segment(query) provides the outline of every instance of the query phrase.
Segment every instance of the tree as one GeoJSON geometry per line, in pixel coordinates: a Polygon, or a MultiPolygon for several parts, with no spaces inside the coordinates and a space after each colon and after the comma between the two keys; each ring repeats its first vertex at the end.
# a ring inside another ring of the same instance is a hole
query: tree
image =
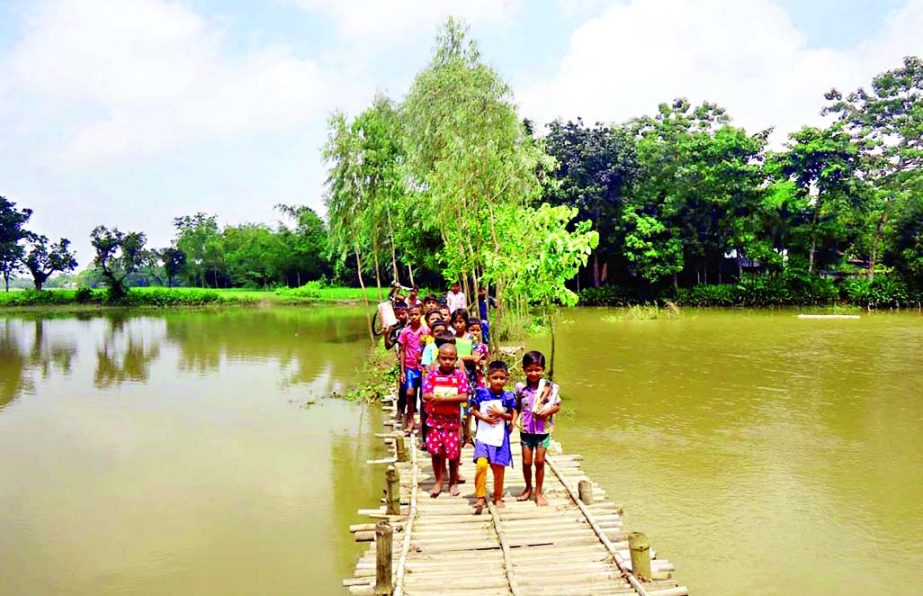
{"type": "Polygon", "coordinates": [[[163,265],[165,274],[167,278],[168,287],[172,287],[174,279],[184,270],[186,263],[186,255],[183,251],[176,247],[168,247],[158,251],[158,255],[163,265]]]}
{"type": "Polygon", "coordinates": [[[870,184],[875,191],[869,204],[871,215],[868,219],[868,274],[872,278],[886,236],[890,219],[894,213],[902,210],[903,204],[914,196],[914,188],[919,188],[923,177],[923,60],[918,57],[905,57],[901,67],[877,75],[872,82],[871,90],[859,89],[845,98],[835,88],[825,95],[830,104],[824,109],[824,114],[836,114],[843,129],[856,143],[861,154],[861,179],[870,184]]]}
{"type": "Polygon", "coordinates": [[[599,249],[594,251],[593,284],[598,287],[602,280],[599,259],[601,253],[604,272],[611,256],[620,254],[624,234],[622,216],[626,191],[635,181],[639,173],[635,139],[626,127],[612,127],[598,123],[590,129],[579,117],[576,122],[556,120],[547,125],[548,133],[544,140],[544,148],[556,161],[558,166],[550,175],[561,184],[548,186],[544,197],[551,203],[577,207],[579,220],[587,219],[593,222],[593,227],[599,234],[599,249]]]}
{"type": "Polygon", "coordinates": [[[323,276],[330,273],[330,266],[327,258],[328,250],[328,237],[327,226],[314,210],[306,206],[301,206],[278,204],[274,208],[295,223],[294,230],[280,224],[279,231],[283,242],[287,249],[282,256],[280,271],[288,283],[294,282],[295,286],[301,286],[304,282],[318,279],[323,276]]]}
{"type": "Polygon", "coordinates": [[[21,261],[32,275],[35,289],[39,292],[48,278],[55,272],[65,272],[74,270],[78,264],[74,254],[69,249],[70,241],[62,237],[57,243],[49,245],[47,236],[42,235],[32,235],[29,240],[28,249],[21,261]]]}
{"type": "Polygon", "coordinates": [[[116,302],[124,299],[128,291],[125,281],[128,275],[140,269],[151,258],[149,252],[145,250],[146,238],[145,234],[140,232],[131,232],[123,233],[116,228],[110,229],[100,224],[91,233],[91,244],[97,252],[93,262],[98,268],[108,288],[110,300],[116,302]]]}
{"type": "Polygon", "coordinates": [[[819,241],[833,242],[844,235],[839,227],[858,194],[855,174],[858,164],[858,148],[838,125],[827,129],[805,127],[791,135],[788,150],[776,157],[783,177],[794,183],[797,197],[801,200],[800,209],[801,235],[806,238],[808,273],[814,272],[819,241]]]}
{"type": "Polygon", "coordinates": [[[9,283],[12,276],[22,270],[22,259],[24,250],[20,243],[23,239],[27,238],[29,233],[23,228],[32,215],[32,210],[27,208],[18,209],[15,202],[11,202],[4,197],[0,196],[0,272],[4,279],[6,292],[9,292],[9,283]]]}
{"type": "Polygon", "coordinates": [[[175,244],[178,249],[186,254],[186,271],[188,285],[202,287],[206,286],[206,274],[210,269],[213,274],[214,285],[218,286],[218,270],[221,260],[221,253],[219,239],[219,228],[216,216],[199,212],[191,216],[178,217],[174,219],[174,225],[177,230],[175,244]]]}

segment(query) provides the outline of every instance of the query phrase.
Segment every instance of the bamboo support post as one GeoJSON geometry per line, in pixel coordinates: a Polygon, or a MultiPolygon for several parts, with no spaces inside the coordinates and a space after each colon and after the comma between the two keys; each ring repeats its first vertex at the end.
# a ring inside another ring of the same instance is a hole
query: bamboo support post
{"type": "Polygon", "coordinates": [[[386,521],[380,521],[376,526],[376,571],[375,596],[389,596],[393,593],[392,584],[392,546],[393,530],[390,524],[386,521]]]}
{"type": "Polygon", "coordinates": [[[398,470],[393,465],[389,465],[385,471],[386,481],[385,498],[386,496],[386,513],[390,515],[398,515],[401,513],[400,508],[400,479],[398,470]]]}
{"type": "Polygon", "coordinates": [[[633,575],[644,581],[650,581],[652,577],[650,551],[650,542],[645,534],[638,532],[631,532],[629,535],[629,544],[633,575]]]}
{"type": "Polygon", "coordinates": [[[406,449],[405,438],[401,433],[396,436],[396,458],[398,462],[406,462],[408,458],[406,449]]]}
{"type": "Polygon", "coordinates": [[[594,501],[593,489],[591,481],[585,480],[580,480],[578,484],[578,491],[580,500],[587,505],[592,505],[594,501]]]}

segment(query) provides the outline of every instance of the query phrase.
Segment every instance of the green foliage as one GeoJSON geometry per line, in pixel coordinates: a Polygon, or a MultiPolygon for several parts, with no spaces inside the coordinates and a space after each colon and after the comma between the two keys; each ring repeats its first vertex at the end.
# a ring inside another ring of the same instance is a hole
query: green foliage
{"type": "Polygon", "coordinates": [[[58,243],[49,245],[47,236],[33,234],[29,239],[28,249],[21,260],[33,277],[35,290],[40,291],[46,281],[52,273],[72,271],[78,266],[75,256],[69,249],[70,241],[64,238],[60,239],[58,243]]]}
{"type": "Polygon", "coordinates": [[[124,233],[115,228],[111,230],[103,226],[98,226],[91,232],[91,244],[96,251],[94,263],[99,270],[107,286],[108,292],[107,300],[112,303],[118,303],[126,298],[128,291],[125,279],[152,259],[152,254],[145,249],[146,237],[144,233],[136,232],[130,232],[124,233]]]}
{"type": "MultiPolygon", "coordinates": [[[[849,279],[843,285],[843,292],[846,299],[852,304],[875,308],[884,307],[900,307],[914,301],[914,294],[903,281],[893,276],[885,275],[878,275],[871,279],[866,277],[849,279]]],[[[920,301],[918,296],[915,301],[920,301]]]]}
{"type": "Polygon", "coordinates": [[[27,208],[18,209],[15,202],[11,202],[4,197],[0,196],[0,274],[4,278],[6,292],[9,292],[10,278],[21,271],[23,266],[22,261],[24,249],[19,242],[28,237],[30,233],[24,227],[32,215],[32,210],[27,208]]]}

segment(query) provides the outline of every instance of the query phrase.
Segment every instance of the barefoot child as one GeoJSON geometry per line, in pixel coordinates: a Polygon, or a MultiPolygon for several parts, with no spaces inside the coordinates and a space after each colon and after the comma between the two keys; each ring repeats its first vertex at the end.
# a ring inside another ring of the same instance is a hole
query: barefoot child
{"type": "Polygon", "coordinates": [[[421,385],[422,376],[420,362],[420,358],[422,351],[422,339],[429,334],[429,330],[421,321],[421,306],[416,306],[409,309],[409,323],[401,331],[397,341],[400,346],[400,382],[405,386],[406,404],[403,426],[404,432],[409,435],[415,430],[415,414],[417,395],[421,385]]]}
{"type": "Polygon", "coordinates": [[[437,358],[438,368],[427,373],[423,385],[423,398],[427,412],[426,422],[427,426],[426,445],[432,459],[435,483],[430,495],[434,498],[438,497],[442,490],[444,479],[444,465],[447,459],[449,463],[449,487],[451,496],[458,496],[458,466],[461,447],[459,439],[460,416],[459,409],[467,403],[469,389],[466,375],[456,367],[457,355],[455,344],[446,343],[440,346],[437,358]]]}
{"type": "Polygon", "coordinates": [[[544,506],[548,504],[542,493],[544,474],[545,452],[550,443],[550,436],[553,426],[553,415],[560,410],[560,399],[558,395],[558,386],[543,379],[545,359],[542,353],[534,351],[524,354],[522,363],[527,383],[517,383],[515,388],[521,414],[520,421],[520,429],[523,473],[526,487],[516,500],[525,501],[534,495],[537,506],[544,506]],[[533,460],[535,465],[535,484],[533,490],[532,479],[532,468],[533,460]]]}
{"type": "Polygon", "coordinates": [[[493,473],[494,484],[493,491],[493,502],[499,508],[504,507],[503,496],[503,487],[505,467],[511,465],[510,431],[516,420],[516,399],[513,393],[504,389],[509,376],[507,365],[501,361],[494,361],[489,364],[487,376],[488,388],[478,387],[470,404],[471,413],[477,420],[477,427],[474,458],[476,464],[475,483],[475,492],[477,499],[474,512],[479,515],[486,504],[487,488],[486,490],[488,463],[493,473]]]}

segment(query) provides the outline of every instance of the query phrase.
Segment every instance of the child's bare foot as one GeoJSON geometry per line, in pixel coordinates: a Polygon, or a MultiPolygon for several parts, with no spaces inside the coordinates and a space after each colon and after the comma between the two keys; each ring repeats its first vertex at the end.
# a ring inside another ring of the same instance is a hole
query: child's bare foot
{"type": "Polygon", "coordinates": [[[496,499],[494,500],[494,504],[498,509],[502,509],[505,508],[505,503],[503,499],[502,498],[500,499],[496,499]]]}
{"type": "Polygon", "coordinates": [[[536,492],[535,497],[535,501],[537,506],[547,506],[548,502],[546,498],[540,493],[536,492]]]}
{"type": "Polygon", "coordinates": [[[442,484],[443,483],[439,482],[434,485],[434,486],[430,493],[431,498],[436,498],[441,494],[442,490],[442,484]]]}
{"type": "Polygon", "coordinates": [[[516,496],[516,501],[525,501],[530,499],[532,495],[532,488],[525,488],[520,494],[516,496]]]}
{"type": "Polygon", "coordinates": [[[479,497],[474,507],[474,511],[475,515],[481,515],[483,510],[486,505],[486,498],[482,497],[479,497]]]}
{"type": "Polygon", "coordinates": [[[449,491],[451,496],[458,496],[460,495],[460,491],[458,487],[457,483],[455,484],[450,484],[449,491]]]}
{"type": "Polygon", "coordinates": [[[466,479],[459,474],[457,482],[459,484],[464,484],[466,483],[466,479]]]}

